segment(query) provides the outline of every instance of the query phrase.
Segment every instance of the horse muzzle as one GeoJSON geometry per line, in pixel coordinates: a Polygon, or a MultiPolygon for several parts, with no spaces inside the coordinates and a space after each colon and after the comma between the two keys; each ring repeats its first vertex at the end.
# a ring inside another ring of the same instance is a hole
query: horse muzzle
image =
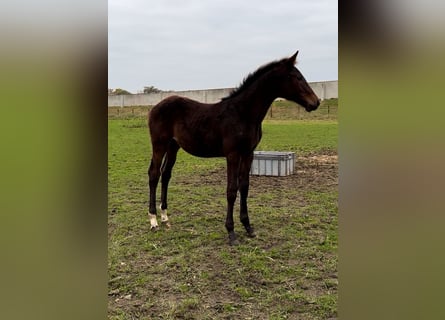
{"type": "Polygon", "coordinates": [[[317,99],[315,102],[306,104],[305,108],[307,112],[310,112],[315,110],[319,107],[320,103],[320,99],[317,99]]]}

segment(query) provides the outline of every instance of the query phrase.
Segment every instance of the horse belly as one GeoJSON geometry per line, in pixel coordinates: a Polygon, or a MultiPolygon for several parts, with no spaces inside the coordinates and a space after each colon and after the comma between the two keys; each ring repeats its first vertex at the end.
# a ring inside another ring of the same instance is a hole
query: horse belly
{"type": "Polygon", "coordinates": [[[218,127],[218,123],[215,121],[214,117],[199,110],[195,111],[189,110],[180,118],[178,118],[174,126],[174,139],[178,142],[179,146],[187,152],[195,156],[202,157],[216,157],[223,156],[222,147],[222,141],[221,132],[218,127]],[[198,119],[196,115],[200,113],[202,113],[198,119]]]}
{"type": "Polygon", "coordinates": [[[219,157],[223,156],[222,148],[218,144],[205,142],[198,140],[179,139],[175,138],[181,148],[185,150],[188,153],[195,156],[200,157],[208,158],[213,157],[219,157]]]}

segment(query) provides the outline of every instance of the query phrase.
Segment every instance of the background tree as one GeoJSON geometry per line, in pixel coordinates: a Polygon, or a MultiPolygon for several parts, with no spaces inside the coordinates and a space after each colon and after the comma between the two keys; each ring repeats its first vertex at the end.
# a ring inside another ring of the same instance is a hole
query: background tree
{"type": "Polygon", "coordinates": [[[132,93],[128,91],[120,88],[117,88],[113,90],[113,94],[116,95],[125,95],[130,94],[132,93]]]}
{"type": "Polygon", "coordinates": [[[161,90],[153,86],[144,86],[144,90],[142,91],[146,94],[151,93],[157,93],[161,92],[161,90]]]}

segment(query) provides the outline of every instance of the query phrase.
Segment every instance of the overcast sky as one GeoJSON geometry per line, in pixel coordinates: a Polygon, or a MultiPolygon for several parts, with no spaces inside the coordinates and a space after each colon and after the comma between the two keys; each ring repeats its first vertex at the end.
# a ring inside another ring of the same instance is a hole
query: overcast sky
{"type": "Polygon", "coordinates": [[[238,85],[246,75],[264,64],[291,55],[298,49],[298,67],[308,81],[338,80],[338,20],[337,1],[329,0],[121,0],[108,0],[109,87],[125,89],[133,93],[143,90],[143,86],[154,86],[162,90],[183,90],[234,87],[238,85]]]}

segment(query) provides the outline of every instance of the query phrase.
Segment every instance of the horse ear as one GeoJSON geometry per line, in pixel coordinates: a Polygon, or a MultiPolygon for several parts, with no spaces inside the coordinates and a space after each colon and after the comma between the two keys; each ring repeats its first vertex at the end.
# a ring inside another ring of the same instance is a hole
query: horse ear
{"type": "Polygon", "coordinates": [[[299,52],[297,49],[297,52],[289,58],[289,63],[291,63],[293,65],[297,64],[296,63],[296,58],[299,52]]]}

